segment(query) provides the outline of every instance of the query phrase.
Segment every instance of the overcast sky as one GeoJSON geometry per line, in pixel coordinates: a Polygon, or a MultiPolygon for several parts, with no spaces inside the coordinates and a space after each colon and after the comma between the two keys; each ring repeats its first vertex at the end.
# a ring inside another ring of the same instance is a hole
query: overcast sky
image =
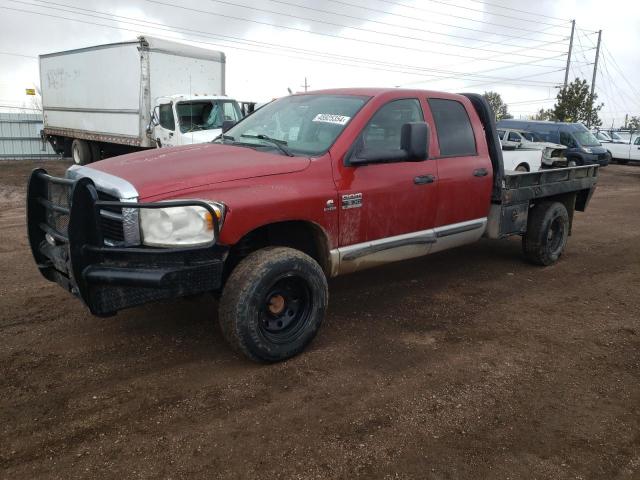
{"type": "Polygon", "coordinates": [[[170,38],[225,52],[227,56],[227,94],[241,100],[264,101],[287,94],[287,88],[300,92],[306,76],[311,89],[352,86],[405,86],[436,90],[480,92],[491,89],[500,93],[516,118],[553,105],[558,85],[563,82],[571,19],[577,20],[570,80],[578,76],[591,80],[598,29],[603,29],[603,48],[595,90],[605,107],[601,116],[607,125],[622,123],[625,113],[640,115],[640,7],[637,0],[526,1],[522,0],[189,0],[57,0],[53,2],[34,0],[0,0],[0,105],[29,106],[31,100],[23,90],[38,84],[38,54],[132,39],[141,34],[170,38]]]}

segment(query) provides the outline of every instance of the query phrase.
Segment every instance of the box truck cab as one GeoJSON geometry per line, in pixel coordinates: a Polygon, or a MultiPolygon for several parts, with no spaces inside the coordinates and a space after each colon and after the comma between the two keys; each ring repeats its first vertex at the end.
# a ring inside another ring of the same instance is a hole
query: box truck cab
{"type": "Polygon", "coordinates": [[[222,133],[223,125],[229,125],[234,124],[243,118],[238,104],[235,100],[222,96],[190,95],[172,95],[174,96],[159,98],[155,107],[148,130],[152,136],[158,148],[209,142],[222,133]]]}
{"type": "Polygon", "coordinates": [[[528,131],[536,134],[546,142],[561,144],[567,147],[565,154],[568,161],[576,165],[582,165],[597,164],[603,166],[607,166],[612,156],[601,144],[595,136],[581,123],[552,122],[548,121],[518,120],[501,120],[498,124],[498,129],[505,129],[509,128],[528,131]]]}

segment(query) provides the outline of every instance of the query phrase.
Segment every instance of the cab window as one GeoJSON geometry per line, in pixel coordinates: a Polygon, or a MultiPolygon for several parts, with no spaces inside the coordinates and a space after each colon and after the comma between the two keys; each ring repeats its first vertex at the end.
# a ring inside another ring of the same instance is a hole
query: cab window
{"type": "Polygon", "coordinates": [[[521,142],[521,138],[520,135],[514,132],[510,132],[508,138],[509,141],[517,142],[521,142]]]}
{"type": "Polygon", "coordinates": [[[497,130],[498,136],[500,140],[503,140],[504,138],[505,132],[506,134],[505,130],[497,130]]]}
{"type": "Polygon", "coordinates": [[[477,154],[474,132],[467,112],[463,104],[455,100],[433,98],[428,100],[429,106],[433,115],[437,134],[441,157],[446,157],[469,156],[477,154]]]}
{"type": "Polygon", "coordinates": [[[363,131],[362,136],[363,147],[368,149],[381,150],[395,150],[401,148],[401,130],[403,124],[411,122],[420,122],[424,121],[423,113],[418,99],[402,99],[389,102],[382,107],[376,112],[363,131]]]}
{"type": "Polygon", "coordinates": [[[162,127],[171,131],[175,130],[175,122],[173,112],[172,104],[168,103],[169,104],[161,104],[159,107],[159,122],[162,127]]]}
{"type": "Polygon", "coordinates": [[[561,131],[560,134],[560,142],[561,144],[566,146],[569,148],[574,148],[578,147],[572,135],[566,132],[561,131]]]}

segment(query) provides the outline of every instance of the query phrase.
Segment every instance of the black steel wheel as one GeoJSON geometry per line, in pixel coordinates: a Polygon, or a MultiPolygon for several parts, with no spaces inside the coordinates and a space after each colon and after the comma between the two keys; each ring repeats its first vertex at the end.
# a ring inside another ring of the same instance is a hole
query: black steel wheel
{"type": "Polygon", "coordinates": [[[314,337],[323,319],[328,297],[326,277],[317,262],[307,255],[295,249],[283,247],[268,247],[252,253],[240,262],[232,272],[224,288],[220,303],[219,319],[223,333],[233,348],[255,361],[272,362],[284,360],[301,352],[314,337]]]}
{"type": "Polygon", "coordinates": [[[547,201],[535,205],[529,214],[527,230],[523,238],[523,250],[526,258],[532,263],[545,266],[555,263],[561,256],[566,246],[569,234],[570,219],[567,209],[563,203],[547,201]]]}

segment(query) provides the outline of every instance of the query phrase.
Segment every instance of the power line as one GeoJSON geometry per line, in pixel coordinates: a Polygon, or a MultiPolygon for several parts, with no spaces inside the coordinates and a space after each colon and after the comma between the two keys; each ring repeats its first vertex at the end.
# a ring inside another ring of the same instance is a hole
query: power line
{"type": "MultiPolygon", "coordinates": [[[[459,88],[470,88],[478,86],[489,85],[491,85],[495,83],[493,82],[484,82],[480,83],[476,83],[468,85],[459,88]]],[[[516,81],[518,80],[530,78],[530,75],[526,75],[521,77],[515,78],[511,78],[508,80],[516,81]]],[[[559,72],[563,72],[566,70],[563,68],[557,70],[545,73],[545,75],[548,74],[559,72]]],[[[533,85],[536,86],[547,88],[550,88],[550,85],[533,85]]],[[[544,83],[549,83],[558,85],[558,83],[556,82],[546,82],[544,83]]]]}
{"type": "Polygon", "coordinates": [[[618,71],[623,79],[629,86],[632,92],[640,98],[640,94],[635,88],[624,74],[624,73],[617,63],[615,59],[607,47],[603,45],[603,49],[606,50],[608,56],[611,60],[613,63],[614,68],[618,71]]]}
{"type": "MultiPolygon", "coordinates": [[[[173,33],[182,33],[162,27],[169,27],[188,32],[193,35],[208,38],[215,38],[222,37],[229,42],[261,47],[265,45],[271,46],[289,51],[299,52],[306,54],[320,56],[327,58],[339,58],[351,61],[404,68],[413,69],[423,72],[435,72],[441,74],[448,74],[461,75],[456,71],[438,69],[421,67],[410,65],[386,62],[360,57],[353,57],[291,47],[279,44],[273,44],[262,42],[249,41],[217,34],[213,35],[201,31],[172,26],[161,23],[137,19],[120,15],[114,15],[109,13],[78,7],[71,7],[75,10],[58,9],[64,11],[80,15],[89,16],[95,19],[97,14],[107,16],[107,18],[101,17],[97,17],[106,20],[113,21],[112,17],[119,18],[123,18],[127,20],[134,20],[134,22],[125,21],[120,23],[125,23],[137,26],[148,26],[143,23],[153,24],[161,27],[153,27],[173,33]],[[87,12],[91,15],[74,11],[81,10],[87,12]]],[[[462,75],[475,76],[489,78],[493,78],[485,75],[479,75],[474,72],[462,75]]],[[[530,65],[538,67],[554,68],[551,66],[532,64],[519,64],[522,65],[530,65]]],[[[52,2],[48,3],[67,7],[68,5],[52,2]]],[[[502,69],[506,67],[501,67],[494,69],[489,69],[485,72],[502,69]]],[[[508,55],[517,52],[507,52],[504,54],[508,55]]],[[[438,75],[432,74],[431,76],[438,78],[438,75]]],[[[502,77],[492,77],[499,80],[502,77]]],[[[476,73],[485,73],[484,71],[476,73]]]]}
{"type": "MultiPolygon", "coordinates": [[[[466,58],[475,59],[476,57],[468,55],[463,55],[449,52],[445,53],[402,45],[374,41],[323,32],[314,32],[301,28],[288,26],[257,20],[233,16],[210,11],[204,10],[168,3],[158,0],[144,0],[148,2],[161,5],[213,16],[227,18],[239,21],[263,25],[290,30],[303,32],[309,34],[341,39],[367,44],[420,52],[441,55],[448,55],[455,56],[459,58],[466,58]]],[[[493,52],[494,50],[483,49],[461,45],[449,44],[442,42],[431,41],[431,43],[438,43],[468,50],[480,50],[493,52]]],[[[543,57],[523,54],[524,57],[542,60],[550,60],[554,57],[543,57]]],[[[379,33],[381,32],[371,30],[359,29],[371,32],[379,33]]],[[[514,63],[500,60],[495,61],[505,63],[514,63]]],[[[337,24],[332,24],[342,27],[346,26],[337,24]]],[[[387,34],[386,35],[398,36],[399,35],[387,34]]],[[[16,2],[19,0],[9,0],[16,2]]],[[[414,38],[408,37],[404,36],[404,38],[414,38]]],[[[348,27],[357,29],[356,27],[348,27]]]]}
{"type": "MultiPolygon", "coordinates": [[[[461,48],[470,48],[475,50],[494,51],[475,47],[471,47],[467,45],[454,44],[392,33],[335,23],[276,11],[249,6],[223,0],[208,0],[214,3],[243,8],[255,11],[279,15],[299,20],[303,20],[361,31],[425,42],[432,43],[461,48]]],[[[329,14],[338,15],[342,17],[355,19],[390,26],[443,36],[468,40],[477,41],[477,38],[442,33],[429,30],[399,25],[340,13],[339,14],[325,10],[308,7],[300,7],[303,8],[329,14]]],[[[492,41],[487,43],[516,47],[524,47],[524,45],[517,45],[496,41],[492,41]]],[[[301,6],[281,0],[268,0],[273,2],[280,3],[291,6],[301,6]]],[[[556,50],[548,50],[538,49],[554,53],[562,53],[556,50]]]]}
{"type": "MultiPolygon", "coordinates": [[[[534,30],[521,27],[517,27],[460,16],[449,13],[445,14],[432,10],[422,9],[423,11],[442,16],[450,17],[477,23],[485,24],[502,28],[513,30],[530,32],[553,36],[566,37],[566,35],[550,33],[544,32],[552,27],[548,27],[541,30],[534,30]]],[[[399,13],[358,5],[341,0],[326,0],[333,3],[340,4],[387,15],[395,16],[412,20],[416,20],[416,16],[404,15],[399,13]]],[[[507,36],[506,34],[490,32],[452,24],[438,23],[453,28],[469,30],[479,32],[486,34],[500,35],[507,36]]],[[[430,22],[439,23],[434,21],[430,19],[430,22]]],[[[523,37],[516,36],[515,38],[521,38],[523,37]]],[[[554,24],[552,28],[557,28],[554,24]]]]}
{"type": "Polygon", "coordinates": [[[4,55],[21,57],[33,59],[37,59],[39,57],[35,56],[32,56],[14,53],[8,52],[0,51],[0,55],[4,55]]]}
{"type": "Polygon", "coordinates": [[[474,2],[491,6],[505,10],[508,10],[527,14],[553,19],[561,21],[568,21],[567,19],[556,17],[551,16],[543,14],[536,12],[527,11],[509,7],[481,0],[468,0],[474,2]]]}
{"type": "MultiPolygon", "coordinates": [[[[0,8],[25,13],[66,20],[118,30],[134,32],[137,34],[149,34],[140,30],[135,30],[128,28],[110,25],[57,15],[29,10],[19,9],[10,7],[0,6],[0,8]]],[[[406,74],[415,75],[423,75],[416,72],[411,72],[382,68],[370,67],[348,63],[344,63],[330,60],[313,60],[318,62],[361,68],[385,71],[386,72],[393,71],[406,74]]],[[[302,60],[310,60],[307,58],[268,51],[264,51],[233,46],[229,48],[254,52],[271,55],[280,56],[302,60]]],[[[219,44],[198,40],[190,40],[196,43],[206,44],[215,46],[219,48],[219,44]]],[[[165,39],[176,40],[176,37],[158,36],[165,39]]],[[[180,33],[164,29],[162,29],[175,33],[180,33]]],[[[151,32],[151,35],[159,36],[156,34],[151,32]]],[[[122,23],[132,23],[130,22],[119,22],[122,23]]],[[[86,15],[79,13],[77,14],[86,15]]]]}
{"type": "MultiPolygon", "coordinates": [[[[320,9],[282,0],[267,0],[273,3],[296,7],[302,9],[348,18],[400,28],[410,30],[432,33],[432,34],[465,39],[470,40],[478,40],[476,38],[431,31],[420,28],[375,20],[368,18],[330,11],[331,10],[320,9]]],[[[514,35],[492,32],[487,32],[483,30],[444,23],[430,19],[429,24],[434,24],[441,25],[453,28],[462,29],[485,34],[490,33],[491,35],[500,36],[517,39],[523,39],[524,37],[520,35],[514,35]]],[[[397,16],[414,20],[417,18],[362,6],[345,1],[329,0],[335,3],[345,5],[351,7],[382,13],[391,16],[397,16]]],[[[496,41],[492,42],[486,41],[482,43],[493,43],[507,45],[502,42],[496,41]]],[[[220,3],[230,3],[217,0],[209,0],[220,3]]],[[[247,6],[246,8],[254,9],[256,8],[247,6]]],[[[537,33],[545,33],[541,31],[534,31],[537,33]]],[[[558,34],[552,34],[550,35],[563,36],[558,34]]]]}
{"type": "MultiPolygon", "coordinates": [[[[463,9],[469,11],[473,11],[483,13],[488,13],[484,10],[471,8],[467,6],[463,6],[450,3],[440,0],[427,0],[431,2],[444,5],[451,7],[463,9]]],[[[397,6],[401,6],[407,8],[418,10],[427,11],[426,9],[410,5],[405,4],[400,2],[396,2],[389,0],[376,0],[380,2],[397,6]]],[[[532,19],[523,18],[509,15],[492,12],[490,11],[491,15],[518,20],[520,21],[531,22],[532,19]]],[[[553,23],[537,21],[538,24],[553,26],[558,27],[563,27],[564,25],[557,24],[553,23]]]]}

